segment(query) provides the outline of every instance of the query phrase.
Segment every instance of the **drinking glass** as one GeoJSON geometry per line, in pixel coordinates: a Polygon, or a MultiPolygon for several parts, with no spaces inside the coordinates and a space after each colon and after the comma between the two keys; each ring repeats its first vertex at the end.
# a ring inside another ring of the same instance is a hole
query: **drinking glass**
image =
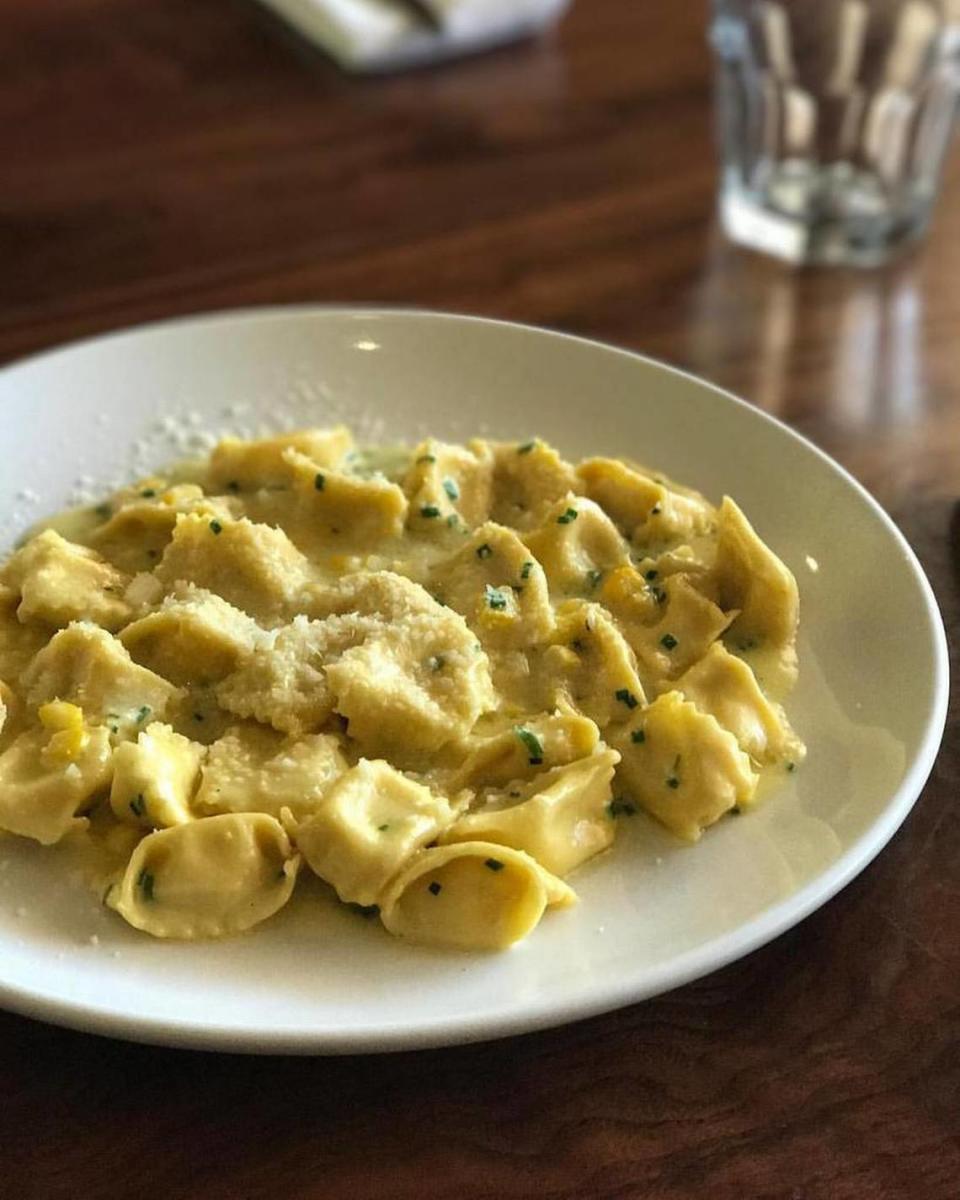
{"type": "Polygon", "coordinates": [[[714,0],[710,38],[716,54],[717,118],[721,165],[719,206],[723,225],[731,239],[797,263],[814,262],[868,266],[880,264],[923,233],[931,216],[960,93],[960,0],[714,0]]]}

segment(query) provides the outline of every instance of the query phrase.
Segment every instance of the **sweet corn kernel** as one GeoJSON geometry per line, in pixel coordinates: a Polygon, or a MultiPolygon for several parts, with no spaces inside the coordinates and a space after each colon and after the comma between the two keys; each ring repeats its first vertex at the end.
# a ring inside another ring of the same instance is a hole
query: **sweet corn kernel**
{"type": "Polygon", "coordinates": [[[41,706],[37,712],[43,726],[51,732],[51,738],[42,753],[48,760],[59,763],[71,763],[83,753],[89,742],[89,735],[84,724],[82,708],[64,701],[55,700],[41,706]]]}
{"type": "Polygon", "coordinates": [[[596,728],[588,719],[579,719],[568,726],[566,732],[569,749],[568,754],[572,760],[586,757],[594,751],[598,740],[596,728]]]}
{"type": "Polygon", "coordinates": [[[638,573],[632,567],[622,566],[615,569],[609,573],[603,583],[601,594],[603,599],[610,601],[628,602],[642,596],[645,591],[644,584],[638,573]]]}
{"type": "Polygon", "coordinates": [[[38,710],[38,715],[43,726],[47,729],[53,731],[69,730],[83,727],[83,713],[80,707],[71,703],[58,700],[54,700],[44,704],[38,710]]]}

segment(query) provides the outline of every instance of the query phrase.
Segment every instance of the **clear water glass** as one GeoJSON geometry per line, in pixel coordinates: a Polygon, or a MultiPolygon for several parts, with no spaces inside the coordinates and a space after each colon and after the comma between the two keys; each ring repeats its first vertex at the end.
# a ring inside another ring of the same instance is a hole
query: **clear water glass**
{"type": "Polygon", "coordinates": [[[797,263],[812,262],[868,266],[880,264],[924,232],[932,211],[960,95],[960,0],[714,0],[710,38],[716,54],[718,135],[721,161],[719,213],[731,239],[797,263]]]}

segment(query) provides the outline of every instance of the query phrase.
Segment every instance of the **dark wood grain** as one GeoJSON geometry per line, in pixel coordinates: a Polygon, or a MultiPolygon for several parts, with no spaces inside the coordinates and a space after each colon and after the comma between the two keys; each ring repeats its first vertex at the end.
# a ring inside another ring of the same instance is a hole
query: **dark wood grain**
{"type": "MultiPolygon", "coordinates": [[[[794,272],[727,247],[713,225],[709,74],[701,5],[580,0],[558,37],[436,71],[371,81],[346,80],[242,0],[0,0],[0,361],[118,325],[214,307],[304,300],[404,302],[523,319],[611,339],[694,369],[783,417],[838,457],[887,505],[928,568],[954,641],[960,625],[960,558],[955,511],[960,470],[960,164],[954,155],[930,242],[902,263],[878,273],[794,272]]],[[[849,889],[804,924],[744,961],[667,997],[576,1026],[487,1046],[383,1058],[305,1061],[204,1056],[125,1045],[0,1016],[0,1194],[14,1198],[299,1198],[550,1197],[871,1200],[960,1196],[960,729],[954,715],[933,777],[899,837],[849,889]]]]}

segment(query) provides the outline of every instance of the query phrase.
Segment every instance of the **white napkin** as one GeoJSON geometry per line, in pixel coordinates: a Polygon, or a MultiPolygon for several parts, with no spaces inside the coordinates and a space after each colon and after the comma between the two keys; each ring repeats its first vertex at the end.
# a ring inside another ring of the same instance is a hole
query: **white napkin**
{"type": "Polygon", "coordinates": [[[421,0],[421,4],[437,17],[437,29],[402,4],[387,0],[259,0],[313,41],[319,44],[345,69],[353,71],[376,71],[418,64],[483,49],[534,33],[559,17],[571,0],[421,0]]]}

